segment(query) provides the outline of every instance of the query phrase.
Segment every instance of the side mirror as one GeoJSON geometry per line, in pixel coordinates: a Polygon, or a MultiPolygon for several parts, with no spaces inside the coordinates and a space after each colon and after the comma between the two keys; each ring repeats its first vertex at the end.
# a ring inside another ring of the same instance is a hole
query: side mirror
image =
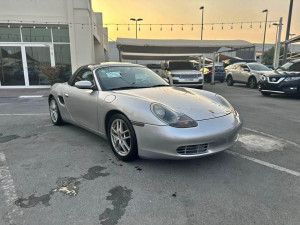
{"type": "Polygon", "coordinates": [[[248,68],[244,68],[244,71],[249,72],[250,72],[250,69],[248,68]]]}
{"type": "Polygon", "coordinates": [[[94,88],[93,84],[89,81],[79,81],[75,83],[75,87],[76,87],[80,89],[94,89],[94,88]]]}

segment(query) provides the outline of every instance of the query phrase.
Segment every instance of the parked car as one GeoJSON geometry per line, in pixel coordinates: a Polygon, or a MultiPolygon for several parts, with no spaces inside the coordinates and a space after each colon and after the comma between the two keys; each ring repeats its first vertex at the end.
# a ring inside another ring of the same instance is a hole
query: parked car
{"type": "Polygon", "coordinates": [[[263,74],[269,71],[271,71],[271,69],[262,64],[258,63],[236,63],[238,64],[234,64],[231,68],[226,71],[226,79],[228,86],[232,86],[235,83],[242,83],[247,85],[248,87],[253,89],[257,87],[257,83],[260,79],[263,74]]]}
{"type": "Polygon", "coordinates": [[[151,70],[159,75],[161,75],[162,69],[161,70],[161,65],[159,64],[147,64],[147,68],[151,69],[151,70]]]}
{"type": "Polygon", "coordinates": [[[162,72],[161,76],[164,78],[169,80],[170,84],[177,86],[194,87],[196,87],[202,89],[203,87],[203,80],[202,73],[199,72],[196,67],[194,67],[193,63],[188,61],[168,61],[161,63],[162,68],[162,72]]]}
{"type": "Polygon", "coordinates": [[[144,66],[126,63],[103,63],[99,65],[90,65],[79,68],[67,83],[56,83],[51,87],[48,100],[51,120],[56,125],[60,125],[65,121],[77,125],[101,136],[109,139],[112,150],[119,159],[126,161],[134,160],[137,156],[148,158],[183,159],[195,158],[214,154],[227,149],[236,143],[242,123],[238,113],[225,98],[217,94],[201,90],[171,86],[166,81],[149,69],[144,66]]]}
{"type": "MultiPolygon", "coordinates": [[[[226,74],[224,67],[221,65],[215,65],[215,75],[214,80],[216,81],[220,81],[222,83],[224,82],[226,74]]],[[[212,78],[212,73],[213,65],[206,65],[204,69],[204,82],[209,83],[211,82],[212,78]]],[[[202,69],[199,71],[202,72],[202,69]]]]}
{"type": "Polygon", "coordinates": [[[262,95],[267,96],[273,94],[300,94],[300,59],[296,60],[294,60],[287,63],[282,66],[271,72],[265,73],[261,78],[258,84],[258,89],[261,93],[262,95]]]}

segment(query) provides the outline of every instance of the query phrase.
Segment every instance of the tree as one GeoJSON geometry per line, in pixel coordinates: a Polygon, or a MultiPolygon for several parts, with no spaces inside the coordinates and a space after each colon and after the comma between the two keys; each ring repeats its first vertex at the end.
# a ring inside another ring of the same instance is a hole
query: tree
{"type": "MultiPolygon", "coordinates": [[[[273,64],[274,54],[275,49],[274,46],[272,48],[265,52],[264,53],[263,60],[263,64],[267,65],[271,65],[273,64]]],[[[284,48],[282,45],[280,48],[280,55],[282,55],[284,50],[284,48]]]]}

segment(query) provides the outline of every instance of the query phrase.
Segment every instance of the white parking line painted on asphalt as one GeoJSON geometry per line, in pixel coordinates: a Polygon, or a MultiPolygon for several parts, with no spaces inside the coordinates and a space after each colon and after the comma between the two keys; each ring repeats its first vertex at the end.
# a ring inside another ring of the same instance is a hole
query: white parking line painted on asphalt
{"type": "Polygon", "coordinates": [[[49,115],[49,113],[45,113],[35,114],[27,113],[29,114],[0,114],[0,116],[40,116],[49,115]]]}
{"type": "Polygon", "coordinates": [[[268,134],[260,131],[257,131],[257,130],[245,127],[243,127],[243,129],[254,132],[255,133],[263,135],[274,139],[288,143],[297,147],[300,148],[300,145],[294,142],[284,139],[268,134]]]}
{"type": "Polygon", "coordinates": [[[274,164],[269,163],[261,160],[244,155],[231,151],[225,151],[229,154],[240,157],[241,158],[246,159],[267,167],[281,171],[295,176],[300,177],[300,173],[296,171],[291,170],[283,167],[278,166],[274,164]]]}
{"type": "Polygon", "coordinates": [[[17,196],[13,180],[10,173],[9,168],[6,162],[5,156],[3,152],[0,152],[0,188],[3,189],[5,198],[6,207],[7,211],[3,218],[8,224],[17,224],[15,220],[19,217],[22,216],[23,212],[19,207],[14,204],[18,197],[17,196]]]}
{"type": "Polygon", "coordinates": [[[30,95],[26,96],[19,96],[19,98],[41,98],[45,96],[42,95],[30,95]]]}

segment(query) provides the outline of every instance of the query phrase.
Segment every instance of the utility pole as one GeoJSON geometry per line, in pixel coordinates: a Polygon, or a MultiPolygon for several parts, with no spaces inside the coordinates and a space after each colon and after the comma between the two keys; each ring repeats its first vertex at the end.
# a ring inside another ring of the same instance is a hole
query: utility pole
{"type": "Polygon", "coordinates": [[[202,12],[202,17],[201,30],[201,40],[203,40],[203,27],[204,13],[204,6],[201,6],[200,9],[202,12]]]}
{"type": "Polygon", "coordinates": [[[268,13],[268,9],[266,9],[261,12],[266,13],[265,27],[264,32],[263,46],[261,60],[261,64],[263,61],[264,54],[265,42],[266,33],[267,23],[268,13]]]}
{"type": "MultiPolygon", "coordinates": [[[[290,3],[289,12],[287,26],[286,34],[286,38],[285,40],[287,41],[289,39],[290,29],[292,14],[293,6],[293,0],[290,0],[290,3]]],[[[284,48],[283,58],[283,62],[282,62],[283,64],[286,63],[287,53],[288,49],[288,45],[289,44],[285,43],[284,48]]]]}
{"type": "Polygon", "coordinates": [[[281,48],[281,40],[282,24],[283,26],[282,21],[282,17],[280,17],[280,19],[279,24],[273,24],[277,26],[277,31],[278,29],[277,35],[275,48],[273,64],[274,68],[278,68],[279,66],[280,46],[281,48]]]}

